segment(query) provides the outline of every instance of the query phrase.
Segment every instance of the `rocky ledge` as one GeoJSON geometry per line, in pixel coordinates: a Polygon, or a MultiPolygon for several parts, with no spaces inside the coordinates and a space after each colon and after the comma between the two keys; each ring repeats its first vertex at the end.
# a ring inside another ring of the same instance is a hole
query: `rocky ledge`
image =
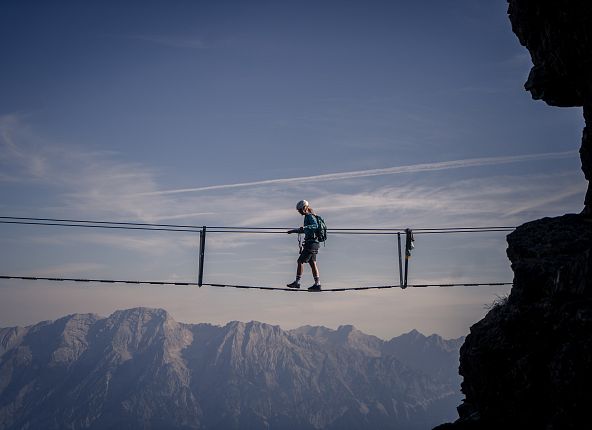
{"type": "Polygon", "coordinates": [[[592,2],[588,0],[508,0],[508,15],[514,32],[522,45],[528,49],[533,65],[524,88],[531,93],[533,99],[545,101],[548,105],[561,107],[582,106],[585,122],[580,153],[583,173],[588,183],[588,190],[585,198],[583,214],[592,215],[592,25],[592,2]]]}
{"type": "Polygon", "coordinates": [[[508,255],[515,275],[513,288],[509,296],[498,301],[484,318],[473,326],[461,350],[460,373],[464,378],[461,389],[467,398],[458,409],[460,417],[455,423],[442,425],[437,429],[478,429],[509,428],[566,429],[576,428],[588,420],[589,406],[592,402],[592,274],[592,222],[579,215],[566,215],[558,218],[547,218],[527,223],[508,236],[508,255]]]}

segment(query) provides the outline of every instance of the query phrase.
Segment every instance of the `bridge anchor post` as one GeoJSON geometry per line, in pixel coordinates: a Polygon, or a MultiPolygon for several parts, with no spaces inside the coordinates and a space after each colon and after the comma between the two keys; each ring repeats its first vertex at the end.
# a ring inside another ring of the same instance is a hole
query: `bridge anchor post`
{"type": "Polygon", "coordinates": [[[397,231],[398,251],[398,261],[399,275],[400,287],[403,288],[403,282],[402,261],[402,256],[401,237],[401,233],[397,231]]]}
{"type": "Polygon", "coordinates": [[[405,262],[404,275],[404,279],[402,287],[403,289],[407,288],[408,284],[408,274],[409,260],[411,256],[411,251],[413,248],[413,234],[411,229],[407,228],[405,231],[406,240],[405,247],[405,262]]]}
{"type": "Polygon", "coordinates": [[[203,284],[204,262],[205,252],[206,230],[206,226],[203,226],[200,232],[200,246],[199,250],[198,273],[198,285],[200,288],[203,284]]]}

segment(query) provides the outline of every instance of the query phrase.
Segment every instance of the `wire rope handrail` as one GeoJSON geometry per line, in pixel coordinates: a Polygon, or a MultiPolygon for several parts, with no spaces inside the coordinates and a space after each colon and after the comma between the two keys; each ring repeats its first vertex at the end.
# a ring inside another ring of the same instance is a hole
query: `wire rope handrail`
{"type": "MultiPolygon", "coordinates": [[[[71,219],[45,218],[22,217],[0,216],[0,224],[53,226],[113,229],[156,231],[165,231],[199,233],[203,230],[204,226],[148,223],[106,221],[81,220],[71,219]]],[[[413,228],[415,234],[471,233],[498,232],[511,231],[516,228],[512,226],[493,226],[475,227],[413,228]]],[[[213,226],[208,228],[208,232],[215,233],[239,233],[262,234],[284,234],[291,227],[263,227],[231,226],[213,226]]],[[[395,235],[406,231],[406,228],[353,228],[329,228],[328,231],[333,234],[353,235],[395,235]]]]}

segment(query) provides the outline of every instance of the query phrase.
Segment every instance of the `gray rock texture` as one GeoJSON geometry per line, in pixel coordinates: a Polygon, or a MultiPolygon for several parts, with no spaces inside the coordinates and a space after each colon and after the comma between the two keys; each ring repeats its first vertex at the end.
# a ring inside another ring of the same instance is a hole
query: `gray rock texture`
{"type": "Polygon", "coordinates": [[[201,324],[177,324],[165,310],[138,308],[116,312],[107,318],[90,315],[73,315],[51,322],[43,322],[33,326],[0,329],[0,429],[322,429],[424,429],[456,416],[454,406],[460,402],[459,381],[455,376],[461,339],[446,341],[438,336],[426,337],[416,332],[386,342],[345,325],[335,330],[320,327],[308,327],[287,331],[268,324],[232,322],[223,327],[201,324]],[[425,351],[431,351],[448,364],[448,372],[438,363],[414,364],[425,351]]]}
{"type": "Polygon", "coordinates": [[[464,379],[461,387],[467,398],[459,408],[460,419],[456,423],[440,426],[439,429],[485,429],[516,428],[549,429],[578,429],[589,420],[589,408],[592,403],[592,256],[592,222],[578,215],[567,215],[557,218],[547,218],[525,224],[508,236],[508,253],[515,276],[511,294],[492,308],[485,318],[473,326],[461,349],[460,372],[464,379]]]}

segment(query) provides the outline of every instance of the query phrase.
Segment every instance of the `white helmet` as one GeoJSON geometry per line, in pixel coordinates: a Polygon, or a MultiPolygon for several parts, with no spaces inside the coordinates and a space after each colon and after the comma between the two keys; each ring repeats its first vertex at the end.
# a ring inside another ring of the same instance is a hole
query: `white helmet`
{"type": "Polygon", "coordinates": [[[309,206],[309,205],[308,201],[304,200],[302,200],[297,203],[296,208],[299,211],[303,210],[304,208],[309,206]]]}

